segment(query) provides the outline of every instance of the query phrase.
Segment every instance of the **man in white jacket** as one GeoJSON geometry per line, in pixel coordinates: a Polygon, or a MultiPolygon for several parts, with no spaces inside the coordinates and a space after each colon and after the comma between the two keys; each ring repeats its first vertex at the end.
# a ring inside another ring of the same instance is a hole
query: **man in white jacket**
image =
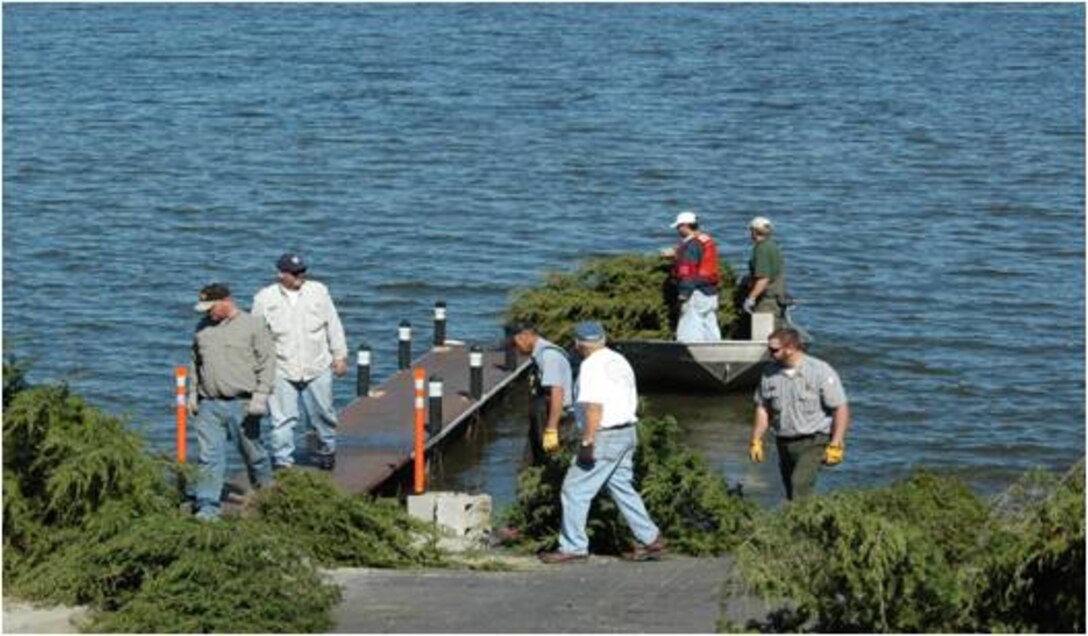
{"type": "Polygon", "coordinates": [[[270,404],[272,427],[269,443],[274,469],[288,468],[294,464],[295,426],[303,411],[317,434],[318,446],[315,464],[324,470],[333,470],[335,462],[337,414],[333,404],[332,373],[342,377],[347,371],[347,350],[345,334],[337,312],[326,286],[319,282],[306,279],[306,264],[298,253],[287,252],[277,262],[278,282],[262,289],[255,296],[251,313],[264,319],[272,333],[276,349],[277,366],[275,386],[270,404]]]}

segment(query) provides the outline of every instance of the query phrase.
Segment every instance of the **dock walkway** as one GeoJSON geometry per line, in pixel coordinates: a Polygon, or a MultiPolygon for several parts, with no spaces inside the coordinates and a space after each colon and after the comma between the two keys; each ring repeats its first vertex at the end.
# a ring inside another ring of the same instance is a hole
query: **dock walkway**
{"type": "Polygon", "coordinates": [[[428,378],[437,375],[443,380],[442,412],[443,422],[440,430],[426,439],[427,453],[433,452],[445,439],[464,425],[508,385],[519,377],[532,363],[528,357],[518,355],[513,369],[504,368],[505,351],[496,345],[483,350],[483,391],[480,400],[470,398],[469,347],[464,343],[447,340],[445,346],[435,347],[413,362],[410,368],[398,371],[379,386],[371,390],[369,396],[357,398],[341,411],[338,432],[337,464],[332,474],[333,481],[348,492],[359,493],[375,491],[413,459],[414,399],[413,368],[423,368],[428,378]]]}

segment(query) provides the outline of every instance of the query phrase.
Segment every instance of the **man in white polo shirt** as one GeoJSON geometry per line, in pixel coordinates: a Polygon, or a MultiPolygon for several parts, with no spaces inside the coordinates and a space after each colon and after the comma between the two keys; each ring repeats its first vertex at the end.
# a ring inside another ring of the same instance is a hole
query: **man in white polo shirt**
{"type": "Polygon", "coordinates": [[[637,447],[636,415],[638,400],[634,372],[627,360],[619,353],[606,347],[604,328],[598,322],[583,322],[575,326],[576,345],[584,357],[576,384],[575,394],[582,428],[582,438],[578,454],[567,471],[562,488],[563,518],[558,550],[540,556],[545,563],[562,563],[587,559],[589,546],[586,525],[591,502],[603,486],[607,488],[640,545],[624,557],[633,560],[657,559],[665,551],[665,542],[658,528],[649,517],[642,500],[633,483],[633,460],[637,447]]]}

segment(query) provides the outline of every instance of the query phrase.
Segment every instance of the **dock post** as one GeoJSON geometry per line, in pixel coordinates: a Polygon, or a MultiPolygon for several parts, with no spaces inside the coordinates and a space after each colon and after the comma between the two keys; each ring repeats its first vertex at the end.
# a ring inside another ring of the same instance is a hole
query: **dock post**
{"type": "Polygon", "coordinates": [[[443,346],[446,340],[446,331],[447,309],[445,301],[437,301],[434,307],[434,331],[433,346],[438,347],[443,346]]]}
{"type": "Polygon", "coordinates": [[[443,399],[443,381],[441,377],[437,375],[432,375],[429,379],[428,387],[429,417],[427,429],[428,436],[433,437],[440,433],[442,429],[443,423],[442,403],[443,399]]]}
{"type": "Polygon", "coordinates": [[[517,365],[517,358],[513,340],[513,334],[508,326],[504,331],[505,338],[503,342],[505,358],[504,359],[504,368],[508,371],[513,371],[517,365]]]}
{"type": "Polygon", "coordinates": [[[425,369],[417,368],[413,370],[415,394],[414,401],[414,448],[413,493],[417,495],[422,494],[425,489],[425,406],[424,396],[425,369]]]}
{"type": "Polygon", "coordinates": [[[411,326],[409,320],[402,320],[399,325],[398,330],[398,369],[401,370],[407,369],[411,363],[411,326]]]}
{"type": "Polygon", "coordinates": [[[357,380],[356,389],[357,397],[365,397],[369,395],[371,380],[371,348],[365,343],[361,343],[357,352],[357,380]]]}
{"type": "Polygon", "coordinates": [[[178,463],[182,464],[186,463],[187,447],[187,417],[188,413],[187,372],[187,366],[178,366],[175,371],[176,375],[176,451],[178,463]]]}
{"type": "Polygon", "coordinates": [[[483,353],[479,345],[472,345],[470,348],[469,358],[470,368],[470,394],[473,399],[477,400],[481,399],[483,391],[483,353]]]}

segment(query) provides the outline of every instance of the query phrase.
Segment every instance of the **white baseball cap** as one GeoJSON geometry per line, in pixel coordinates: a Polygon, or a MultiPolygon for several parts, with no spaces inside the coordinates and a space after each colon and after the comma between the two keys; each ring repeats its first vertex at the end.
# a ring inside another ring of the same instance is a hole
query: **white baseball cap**
{"type": "Polygon", "coordinates": [[[697,215],[693,212],[689,211],[685,211],[678,214],[675,221],[672,223],[670,227],[675,228],[682,224],[691,225],[698,223],[697,215]]]}
{"type": "Polygon", "coordinates": [[[773,224],[767,217],[758,216],[751,219],[748,225],[749,229],[761,231],[773,230],[773,224]]]}

